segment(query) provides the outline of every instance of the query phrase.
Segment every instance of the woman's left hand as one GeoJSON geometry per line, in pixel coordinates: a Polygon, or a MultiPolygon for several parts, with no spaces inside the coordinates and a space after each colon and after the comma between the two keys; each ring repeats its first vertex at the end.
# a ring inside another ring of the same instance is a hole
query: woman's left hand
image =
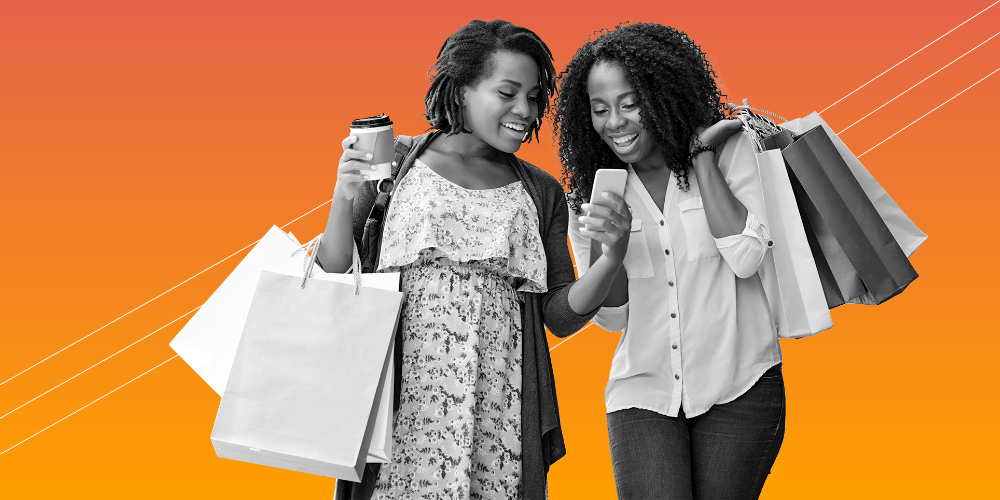
{"type": "Polygon", "coordinates": [[[716,148],[723,144],[728,137],[737,132],[742,128],[742,122],[738,119],[725,119],[719,121],[707,128],[703,127],[697,129],[697,139],[705,144],[716,148]]]}

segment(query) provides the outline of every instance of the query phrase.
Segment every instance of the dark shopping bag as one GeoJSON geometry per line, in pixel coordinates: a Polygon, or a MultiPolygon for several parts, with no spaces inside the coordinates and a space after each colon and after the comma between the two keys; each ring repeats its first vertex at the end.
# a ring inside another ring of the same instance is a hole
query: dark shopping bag
{"type": "Polygon", "coordinates": [[[779,133],[765,141],[765,148],[779,147],[791,173],[792,185],[828,303],[831,308],[868,294],[875,304],[879,304],[898,294],[918,276],[904,253],[824,128],[819,126],[789,140],[791,134],[779,133]]]}

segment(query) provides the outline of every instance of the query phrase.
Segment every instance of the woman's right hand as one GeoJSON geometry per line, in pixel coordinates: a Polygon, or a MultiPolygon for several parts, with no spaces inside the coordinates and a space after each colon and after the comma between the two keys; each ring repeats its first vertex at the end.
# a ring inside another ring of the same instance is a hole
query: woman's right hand
{"type": "Polygon", "coordinates": [[[631,228],[632,218],[631,209],[623,198],[613,193],[601,193],[612,202],[612,208],[587,203],[580,206],[588,214],[579,217],[579,221],[585,225],[580,230],[581,234],[588,236],[602,245],[602,254],[618,264],[622,263],[627,251],[631,228]]]}
{"type": "Polygon", "coordinates": [[[358,139],[355,135],[351,135],[342,141],[344,152],[339,161],[337,173],[337,180],[334,191],[334,199],[353,200],[364,181],[369,180],[369,174],[377,168],[370,163],[372,153],[351,149],[358,139]]]}

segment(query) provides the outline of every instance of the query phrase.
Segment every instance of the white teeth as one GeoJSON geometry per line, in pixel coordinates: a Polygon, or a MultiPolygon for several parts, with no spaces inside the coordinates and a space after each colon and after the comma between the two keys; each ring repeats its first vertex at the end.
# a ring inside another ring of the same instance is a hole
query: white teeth
{"type": "Polygon", "coordinates": [[[512,123],[502,123],[503,126],[519,132],[523,132],[524,131],[526,127],[522,124],[512,123]]]}
{"type": "Polygon", "coordinates": [[[615,143],[619,145],[623,145],[631,141],[636,138],[638,134],[636,133],[637,134],[633,134],[626,136],[616,138],[612,138],[615,143]]]}

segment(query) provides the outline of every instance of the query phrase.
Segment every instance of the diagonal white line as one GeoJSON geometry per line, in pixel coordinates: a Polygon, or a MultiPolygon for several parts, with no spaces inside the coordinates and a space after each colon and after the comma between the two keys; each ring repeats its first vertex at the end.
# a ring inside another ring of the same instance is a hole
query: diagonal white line
{"type": "Polygon", "coordinates": [[[592,322],[588,322],[585,326],[573,334],[569,336],[568,336],[563,340],[554,346],[550,348],[550,352],[560,345],[561,345],[581,332],[593,324],[592,322]]]}
{"type": "Polygon", "coordinates": [[[859,158],[871,151],[871,150],[885,142],[904,130],[930,114],[931,113],[973,87],[998,71],[1000,71],[1000,67],[981,79],[947,100],[922,116],[888,137],[863,153],[856,156],[859,158]]]}
{"type": "MultiPolygon", "coordinates": [[[[235,252],[196,274],[122,315],[83,337],[25,369],[4,381],[0,382],[0,386],[12,380],[67,349],[91,336],[159,298],[189,281],[213,268],[256,244],[260,240],[257,240],[235,252]]],[[[293,220],[281,227],[282,229],[331,202],[327,199],[327,201],[293,220]]]]}
{"type": "Polygon", "coordinates": [[[116,352],[66,380],[54,387],[46,391],[0,417],[2,419],[37,399],[65,384],[86,372],[145,339],[190,314],[198,310],[203,306],[199,306],[194,309],[180,316],[174,320],[116,352]]]}
{"type": "Polygon", "coordinates": [[[837,132],[837,136],[841,134],[880,109],[892,102],[896,99],[946,68],[966,55],[970,53],[982,45],[991,40],[1000,34],[1000,31],[989,38],[960,56],[925,78],[877,108],[856,121],[839,132],[837,132]]]}
{"type": "Polygon", "coordinates": [[[100,397],[50,425],[0,453],[1,456],[14,448],[34,437],[55,425],[93,404],[100,400],[152,371],[175,358],[179,356],[176,355],[163,362],[115,389],[100,397]]]}
{"type": "Polygon", "coordinates": [[[891,67],[845,96],[832,104],[820,112],[821,114],[843,100],[896,67],[923,50],[968,22],[1000,2],[1000,0],[998,0],[981,11],[971,17],[951,30],[942,35],[922,48],[918,50],[895,65],[891,67]]]}

